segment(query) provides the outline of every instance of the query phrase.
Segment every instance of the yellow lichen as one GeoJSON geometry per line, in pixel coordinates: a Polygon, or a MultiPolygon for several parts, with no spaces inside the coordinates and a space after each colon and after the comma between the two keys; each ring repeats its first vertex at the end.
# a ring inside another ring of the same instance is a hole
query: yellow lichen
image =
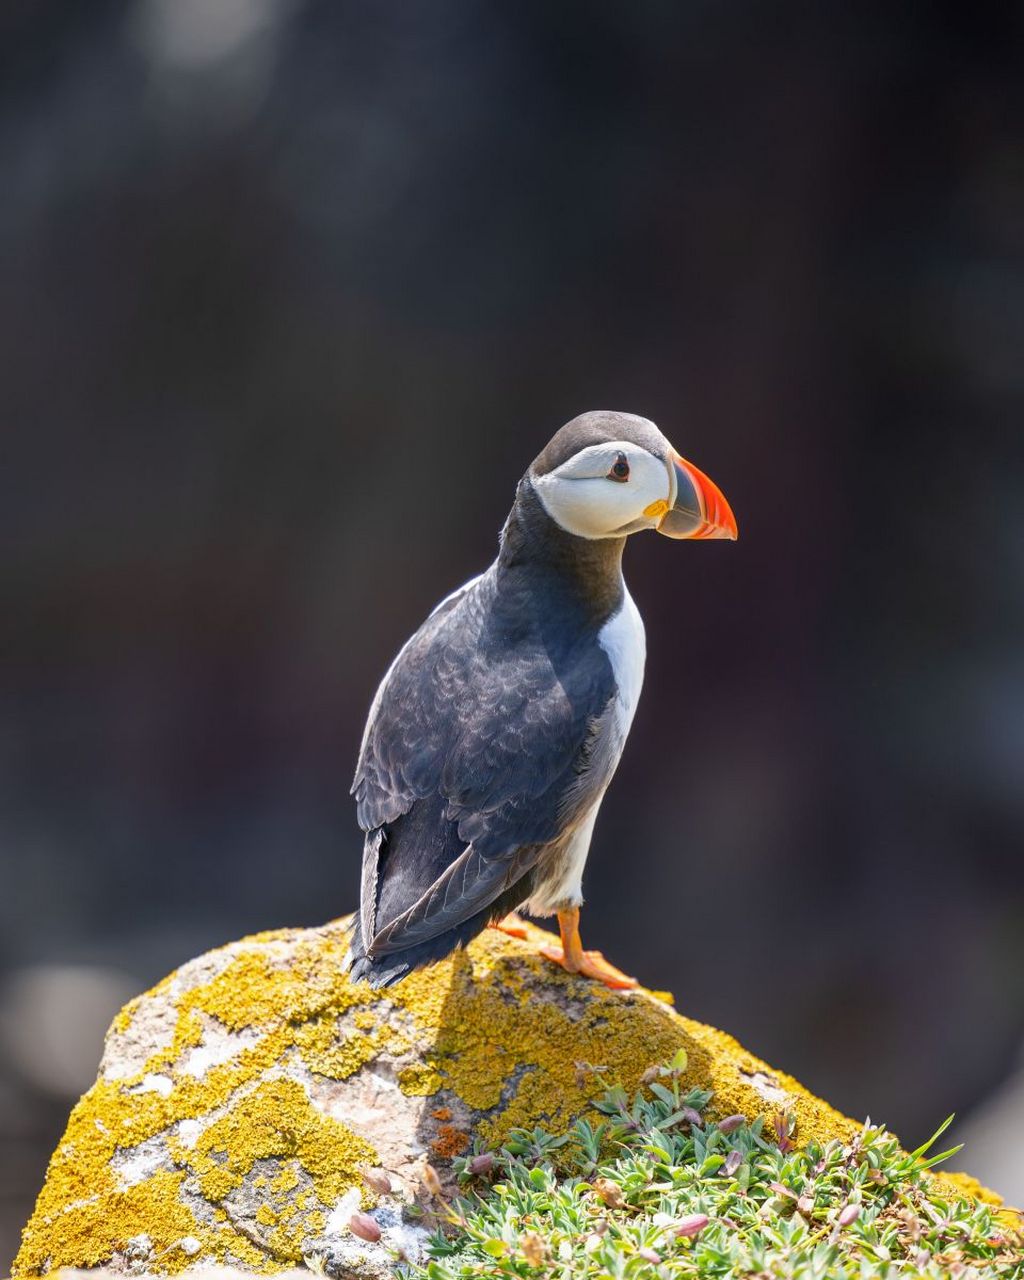
{"type": "Polygon", "coordinates": [[[323,1213],[318,1211],[307,1215],[304,1219],[282,1222],[268,1232],[267,1242],[275,1257],[281,1261],[295,1264],[303,1261],[303,1245],[305,1240],[323,1232],[325,1219],[323,1213]]]}
{"type": "Polygon", "coordinates": [[[789,1097],[801,1141],[853,1133],[854,1123],[745,1051],[730,1036],[675,1014],[668,1004],[647,991],[614,992],[564,976],[535,955],[541,931],[531,930],[532,947],[489,930],[469,947],[430,969],[415,974],[385,993],[413,1016],[434,1046],[426,1062],[399,1075],[402,1091],[416,1095],[437,1093],[446,1088],[475,1110],[490,1112],[480,1120],[479,1132],[486,1141],[499,1142],[514,1128],[541,1123],[559,1128],[587,1109],[596,1087],[595,1079],[576,1067],[580,1061],[601,1067],[603,1077],[634,1089],[645,1069],[685,1048],[689,1059],[685,1083],[714,1089],[713,1110],[719,1114],[743,1112],[751,1116],[772,1110],[743,1072],[767,1074],[789,1097]]]}
{"type": "Polygon", "coordinates": [[[325,1077],[340,1080],[346,1078],[377,1057],[389,1039],[384,1028],[374,1032],[359,1030],[347,1037],[339,1036],[337,1018],[324,1016],[297,1028],[294,1041],[310,1070],[325,1077]]]}
{"type": "MultiPolygon", "coordinates": [[[[113,1250],[124,1250],[132,1238],[146,1235],[166,1270],[181,1270],[191,1259],[180,1247],[181,1241],[197,1234],[195,1217],[180,1196],[185,1173],[161,1171],[127,1190],[109,1190],[84,1201],[75,1201],[57,1206],[48,1214],[41,1202],[24,1236],[22,1250],[12,1272],[19,1275],[22,1256],[35,1245],[42,1246],[55,1269],[63,1264],[62,1258],[73,1257],[80,1267],[96,1266],[110,1260],[113,1250]]],[[[233,1229],[205,1230],[204,1251],[221,1258],[228,1252],[254,1267],[259,1267],[266,1259],[233,1229]]]]}
{"type": "MultiPolygon", "coordinates": [[[[100,1079],[72,1112],[64,1139],[54,1155],[12,1273],[37,1274],[56,1267],[98,1265],[124,1249],[132,1237],[148,1234],[154,1246],[154,1268],[174,1273],[189,1264],[190,1256],[175,1246],[182,1237],[199,1239],[202,1256],[221,1261],[232,1257],[257,1270],[276,1269],[275,1256],[260,1249],[235,1228],[219,1202],[240,1183],[239,1164],[295,1146],[320,1198],[330,1204],[352,1186],[361,1186],[358,1167],[377,1158],[371,1145],[313,1108],[300,1084],[276,1080],[269,1095],[244,1091],[282,1059],[310,1025],[335,1022],[341,1014],[374,998],[365,988],[352,988],[342,976],[345,934],[336,928],[304,936],[281,965],[274,955],[248,949],[248,944],[278,943],[295,935],[285,931],[248,940],[218,975],[181,993],[175,1002],[176,1021],[170,1045],[153,1053],[137,1074],[118,1081],[100,1079]],[[162,1133],[177,1168],[156,1173],[134,1187],[121,1188],[113,1170],[114,1156],[162,1133]],[[177,1070],[210,1026],[234,1033],[254,1028],[259,1038],[201,1076],[177,1070]],[[227,1105],[227,1115],[206,1129],[193,1150],[174,1135],[177,1122],[206,1117],[227,1105]],[[192,1184],[213,1210],[199,1218],[181,1194],[184,1187],[192,1184]],[[210,1157],[211,1143],[228,1130],[232,1156],[223,1162],[210,1157]],[[172,1080],[170,1093],[144,1089],[144,1078],[156,1073],[172,1080]],[[254,1116],[256,1094],[268,1103],[268,1125],[262,1129],[254,1116]]],[[[145,1002],[168,995],[174,974],[145,996],[134,999],[115,1019],[110,1035],[127,1035],[145,1002]]],[[[339,1068],[338,1045],[324,1039],[320,1057],[313,1048],[307,1055],[310,1067],[329,1075],[339,1068]]],[[[313,1209],[304,1214],[295,1234],[308,1235],[322,1229],[323,1214],[313,1209]]],[[[287,1257],[299,1258],[292,1241],[287,1257]]]]}
{"type": "MultiPolygon", "coordinates": [[[[932,1176],[960,1195],[979,1200],[997,1207],[1003,1204],[1002,1197],[991,1191],[970,1174],[963,1172],[938,1171],[932,1176]]],[[[1017,1227],[1022,1225],[1020,1214],[1015,1209],[1006,1210],[1004,1220],[1006,1225],[1017,1227]]]]}
{"type": "MultiPolygon", "coordinates": [[[[685,1085],[713,1089],[712,1111],[718,1115],[791,1113],[797,1142],[852,1135],[853,1122],[750,1054],[730,1036],[674,1013],[662,993],[610,991],[564,974],[537,956],[537,943],[548,936],[532,928],[525,943],[489,930],[461,952],[383,992],[350,985],[344,973],[346,921],[317,930],[261,934],[211,957],[211,965],[183,971],[125,1008],[111,1028],[112,1043],[132,1035],[136,1020],[154,1000],[173,1001],[173,1036],[128,1079],[100,1079],[72,1112],[14,1266],[15,1276],[106,1263],[135,1236],[148,1235],[153,1243],[152,1269],[176,1272],[195,1261],[176,1245],[187,1235],[198,1239],[204,1261],[236,1260],[252,1270],[274,1270],[301,1259],[303,1242],[323,1231],[327,1211],[355,1186],[368,1201],[359,1170],[380,1163],[369,1143],[314,1104],[315,1080],[333,1089],[385,1054],[405,1096],[425,1098],[421,1114],[433,1126],[433,1151],[445,1158],[466,1147],[469,1133],[485,1142],[499,1142],[516,1126],[562,1128],[585,1111],[601,1084],[587,1063],[605,1079],[634,1090],[646,1069],[686,1049],[685,1085]],[[119,1158],[150,1138],[166,1143],[169,1166],[130,1187],[117,1174],[119,1158]],[[231,1197],[244,1182],[263,1197],[254,1225],[241,1229],[231,1197]],[[197,1075],[189,1066],[192,1054],[212,1036],[234,1054],[197,1075]],[[146,1086],[150,1073],[171,1081],[169,1091],[146,1086]]],[[[975,1184],[948,1182],[962,1194],[984,1195],[975,1184]]]]}
{"type": "Polygon", "coordinates": [[[293,1080],[275,1079],[263,1083],[234,1106],[226,1115],[203,1131],[189,1159],[190,1166],[198,1173],[203,1194],[210,1200],[222,1200],[250,1172],[257,1160],[273,1157],[295,1158],[312,1180],[321,1202],[332,1205],[348,1188],[358,1183],[360,1166],[377,1158],[374,1149],[350,1130],[313,1107],[304,1088],[293,1080]]]}
{"type": "Polygon", "coordinates": [[[398,1075],[398,1082],[402,1092],[408,1096],[419,1097],[428,1097],[438,1092],[446,1083],[445,1076],[434,1066],[430,1062],[413,1064],[402,1068],[398,1075]]]}
{"type": "Polygon", "coordinates": [[[273,1180],[270,1185],[272,1192],[282,1195],[295,1190],[300,1184],[299,1172],[294,1161],[290,1161],[282,1167],[281,1171],[273,1180]]]}

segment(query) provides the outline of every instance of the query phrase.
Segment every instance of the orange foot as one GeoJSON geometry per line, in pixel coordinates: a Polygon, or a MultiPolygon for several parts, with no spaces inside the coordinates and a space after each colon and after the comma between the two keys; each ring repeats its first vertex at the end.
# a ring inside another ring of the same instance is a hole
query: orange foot
{"type": "Polygon", "coordinates": [[[492,927],[512,937],[524,940],[528,939],[528,930],[526,924],[515,912],[511,912],[501,919],[490,923],[492,927]]]}
{"type": "Polygon", "coordinates": [[[562,945],[544,945],[539,948],[540,954],[563,967],[568,972],[597,980],[612,989],[631,989],[638,985],[637,981],[606,961],[600,951],[587,951],[582,948],[579,932],[579,908],[558,912],[558,916],[562,945]]]}

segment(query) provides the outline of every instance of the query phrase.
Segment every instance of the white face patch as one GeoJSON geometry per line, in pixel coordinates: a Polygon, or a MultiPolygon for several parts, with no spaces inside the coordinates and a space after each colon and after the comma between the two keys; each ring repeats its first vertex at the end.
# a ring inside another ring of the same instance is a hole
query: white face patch
{"type": "Polygon", "coordinates": [[[547,513],[565,530],[579,537],[598,539],[655,527],[660,514],[644,515],[645,511],[656,503],[670,504],[674,499],[671,472],[664,462],[636,444],[624,441],[609,441],[581,450],[552,472],[533,479],[534,487],[547,513]],[[623,462],[628,470],[627,479],[617,478],[616,470],[623,471],[623,462]]]}

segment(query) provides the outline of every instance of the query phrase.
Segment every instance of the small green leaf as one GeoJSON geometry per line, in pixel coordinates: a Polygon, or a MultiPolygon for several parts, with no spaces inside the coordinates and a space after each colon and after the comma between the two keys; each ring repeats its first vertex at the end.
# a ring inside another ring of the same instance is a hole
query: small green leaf
{"type": "Polygon", "coordinates": [[[946,1119],[927,1141],[910,1153],[912,1159],[917,1159],[924,1155],[935,1143],[938,1139],[949,1127],[955,1118],[955,1113],[948,1116],[946,1119]]]}
{"type": "Polygon", "coordinates": [[[919,1160],[917,1167],[920,1169],[929,1169],[941,1162],[946,1160],[960,1152],[963,1148],[964,1144],[961,1143],[937,1155],[930,1157],[926,1160],[919,1160]]]}
{"type": "Polygon", "coordinates": [[[941,1187],[922,1172],[955,1154],[959,1147],[927,1156],[948,1124],[910,1156],[890,1133],[868,1122],[856,1138],[780,1148],[773,1121],[758,1114],[748,1125],[701,1123],[711,1094],[695,1089],[679,1097],[679,1055],[659,1070],[664,1084],[628,1097],[623,1090],[607,1090],[601,1108],[612,1117],[595,1128],[582,1119],[566,1134],[519,1129],[495,1158],[502,1180],[489,1187],[479,1179],[473,1196],[453,1202],[444,1231],[431,1234],[424,1262],[402,1271],[402,1280],[636,1280],[670,1274],[692,1280],[717,1280],[730,1275],[765,1274],[811,1280],[860,1280],[884,1274],[891,1279],[950,1274],[939,1262],[951,1244],[967,1258],[978,1280],[1024,1280],[1011,1240],[987,1206],[940,1195],[941,1187]],[[888,1210],[898,1204],[915,1216],[914,1250],[908,1257],[906,1232],[888,1210]],[[520,1251],[517,1241],[538,1236],[545,1246],[520,1251]],[[700,1232],[682,1229],[697,1218],[704,1224],[700,1232]],[[555,1169],[549,1161],[562,1145],[566,1148],[555,1169]]]}

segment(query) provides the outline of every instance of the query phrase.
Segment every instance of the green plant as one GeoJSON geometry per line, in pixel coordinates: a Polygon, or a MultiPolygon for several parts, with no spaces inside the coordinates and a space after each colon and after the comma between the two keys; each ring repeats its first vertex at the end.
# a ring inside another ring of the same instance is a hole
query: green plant
{"type": "Polygon", "coordinates": [[[1024,1280],[1021,1238],[998,1210],[958,1194],[927,1171],[958,1149],[927,1155],[949,1121],[926,1143],[908,1155],[885,1129],[867,1123],[853,1141],[795,1147],[784,1115],[766,1135],[763,1118],[727,1117],[715,1122],[704,1117],[711,1096],[701,1089],[679,1092],[685,1060],[647,1074],[648,1088],[630,1099],[620,1087],[611,1087],[594,1103],[602,1121],[579,1120],[567,1135],[517,1131],[500,1151],[472,1153],[454,1165],[467,1193],[450,1207],[448,1227],[431,1237],[428,1262],[409,1271],[416,1280],[460,1280],[485,1276],[574,1280],[657,1280],[669,1277],[831,1278],[960,1277],[964,1280],[1024,1280]]]}

